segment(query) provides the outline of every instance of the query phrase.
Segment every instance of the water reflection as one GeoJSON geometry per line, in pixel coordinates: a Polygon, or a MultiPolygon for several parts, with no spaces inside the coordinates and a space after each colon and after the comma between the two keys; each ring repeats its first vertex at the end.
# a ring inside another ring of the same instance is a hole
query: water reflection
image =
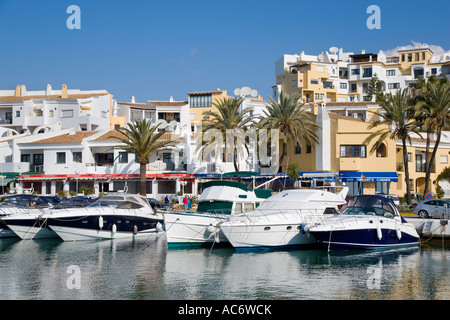
{"type": "Polygon", "coordinates": [[[321,250],[259,252],[237,253],[231,248],[168,250],[164,236],[153,239],[73,242],[64,242],[52,240],[28,241],[5,239],[0,240],[0,299],[7,299],[213,299],[385,299],[449,299],[450,295],[449,263],[447,259],[448,250],[437,245],[377,252],[328,252],[321,250]],[[70,272],[71,265],[79,268],[80,289],[71,289],[68,283],[77,274],[70,272]]]}

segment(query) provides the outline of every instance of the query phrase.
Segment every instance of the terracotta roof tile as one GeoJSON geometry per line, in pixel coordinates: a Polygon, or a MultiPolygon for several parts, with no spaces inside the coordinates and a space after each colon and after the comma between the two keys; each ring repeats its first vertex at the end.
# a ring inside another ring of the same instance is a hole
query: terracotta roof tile
{"type": "Polygon", "coordinates": [[[99,131],[79,131],[72,134],[65,134],[57,136],[50,138],[39,140],[33,142],[25,143],[23,144],[55,144],[76,143],[81,143],[84,139],[89,137],[97,133],[99,131]]]}
{"type": "Polygon", "coordinates": [[[92,97],[96,96],[100,96],[109,95],[109,93],[90,93],[88,94],[76,94],[68,95],[67,98],[62,98],[62,96],[60,95],[42,95],[20,96],[0,96],[0,102],[4,102],[25,101],[35,99],[51,99],[49,100],[58,99],[83,99],[92,97]]]}

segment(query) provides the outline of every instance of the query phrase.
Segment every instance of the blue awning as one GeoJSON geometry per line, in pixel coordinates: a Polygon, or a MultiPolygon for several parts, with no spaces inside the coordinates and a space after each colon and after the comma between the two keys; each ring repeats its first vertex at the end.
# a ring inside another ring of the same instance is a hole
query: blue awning
{"type": "Polygon", "coordinates": [[[344,182],[398,182],[398,176],[396,172],[339,172],[339,178],[344,182]]]}

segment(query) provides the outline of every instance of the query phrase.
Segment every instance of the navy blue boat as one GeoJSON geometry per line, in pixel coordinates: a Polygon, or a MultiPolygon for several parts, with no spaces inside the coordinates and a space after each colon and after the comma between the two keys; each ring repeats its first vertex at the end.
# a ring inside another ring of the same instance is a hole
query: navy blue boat
{"type": "Polygon", "coordinates": [[[337,249],[337,250],[360,249],[371,250],[418,245],[419,240],[419,236],[416,230],[412,224],[407,223],[401,215],[392,201],[385,197],[377,195],[360,195],[351,198],[342,213],[327,218],[323,218],[307,225],[305,229],[313,235],[319,242],[324,247],[329,250],[337,249]]]}

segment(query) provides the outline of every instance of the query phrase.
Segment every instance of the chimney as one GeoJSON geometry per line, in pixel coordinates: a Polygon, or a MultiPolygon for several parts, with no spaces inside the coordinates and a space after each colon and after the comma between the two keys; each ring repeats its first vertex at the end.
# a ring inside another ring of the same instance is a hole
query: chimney
{"type": "Polygon", "coordinates": [[[131,96],[131,103],[135,103],[135,96],[131,96]]]}
{"type": "Polygon", "coordinates": [[[21,96],[21,87],[22,86],[18,85],[16,87],[15,95],[16,97],[21,96]]]}
{"type": "Polygon", "coordinates": [[[63,99],[68,98],[68,94],[67,85],[65,84],[63,84],[62,87],[61,99],[62,97],[63,99]]]}
{"type": "Polygon", "coordinates": [[[47,95],[52,95],[53,93],[52,88],[50,84],[47,84],[47,85],[46,95],[49,96],[47,95]]]}
{"type": "Polygon", "coordinates": [[[365,49],[362,49],[361,54],[365,54],[366,50],[365,52],[365,49]]]}
{"type": "Polygon", "coordinates": [[[171,102],[175,101],[173,100],[173,96],[171,96],[169,100],[171,102]]]}

